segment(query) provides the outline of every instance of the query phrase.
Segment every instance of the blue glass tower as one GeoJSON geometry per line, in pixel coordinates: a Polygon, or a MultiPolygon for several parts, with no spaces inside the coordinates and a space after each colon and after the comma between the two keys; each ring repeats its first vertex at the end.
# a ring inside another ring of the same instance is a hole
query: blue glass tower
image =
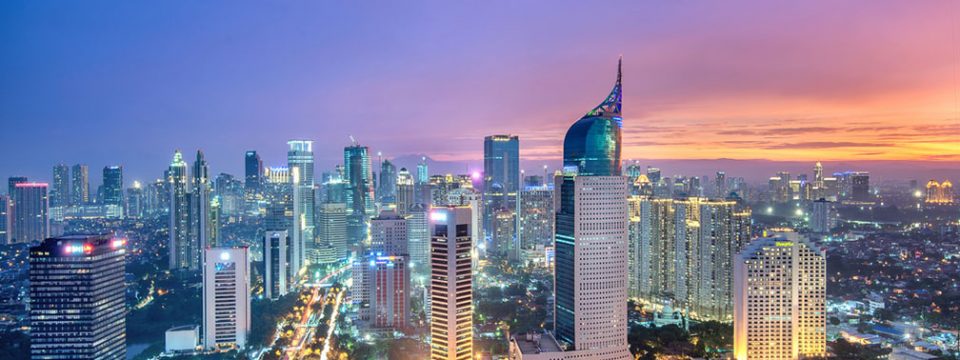
{"type": "Polygon", "coordinates": [[[622,126],[621,109],[622,101],[621,64],[618,64],[617,80],[611,92],[602,103],[587,113],[569,128],[564,139],[564,172],[560,195],[560,208],[556,216],[555,263],[555,334],[558,341],[569,349],[576,345],[576,318],[574,309],[576,308],[576,269],[577,264],[575,230],[577,219],[575,212],[575,181],[578,176],[621,176],[620,164],[621,156],[621,130],[622,126]]]}

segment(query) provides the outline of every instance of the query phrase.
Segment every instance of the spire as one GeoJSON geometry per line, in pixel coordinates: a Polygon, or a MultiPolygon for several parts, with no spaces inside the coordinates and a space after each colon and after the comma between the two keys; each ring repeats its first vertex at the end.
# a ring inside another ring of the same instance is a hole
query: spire
{"type": "Polygon", "coordinates": [[[622,54],[618,61],[617,78],[614,86],[610,93],[602,103],[583,116],[586,117],[591,117],[595,116],[606,117],[615,117],[619,118],[621,116],[622,96],[622,54]]]}

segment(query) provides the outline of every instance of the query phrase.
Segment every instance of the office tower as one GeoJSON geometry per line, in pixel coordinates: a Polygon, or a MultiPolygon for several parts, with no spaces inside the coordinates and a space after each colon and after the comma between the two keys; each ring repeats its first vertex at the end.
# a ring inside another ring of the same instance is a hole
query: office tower
{"type": "Polygon", "coordinates": [[[203,249],[203,345],[205,349],[212,350],[239,348],[244,348],[250,328],[250,304],[248,251],[247,247],[235,248],[215,248],[203,249]]]}
{"type": "Polygon", "coordinates": [[[822,198],[813,202],[810,217],[810,228],[812,232],[819,234],[829,234],[834,226],[833,203],[822,198]]]}
{"type": "Polygon", "coordinates": [[[399,215],[404,216],[409,212],[410,208],[415,202],[415,187],[413,177],[406,168],[401,168],[397,175],[396,186],[396,210],[399,215]]]}
{"type": "MultiPolygon", "coordinates": [[[[519,141],[517,136],[505,135],[492,135],[484,138],[483,214],[484,231],[494,233],[495,217],[503,216],[505,210],[510,211],[515,215],[519,212],[517,208],[521,177],[519,166],[519,141]]],[[[518,238],[515,224],[511,242],[518,238]]]]}
{"type": "Polygon", "coordinates": [[[262,177],[264,173],[263,163],[258,153],[255,151],[250,150],[245,152],[245,169],[244,186],[245,190],[258,193],[263,182],[262,177]]]}
{"type": "Polygon", "coordinates": [[[212,223],[211,204],[211,184],[209,176],[209,170],[202,151],[198,150],[193,165],[190,200],[190,212],[189,210],[191,228],[190,237],[202,248],[217,246],[213,234],[215,230],[212,223]]]}
{"type": "Polygon", "coordinates": [[[325,203],[320,205],[319,222],[319,235],[318,237],[320,241],[333,247],[335,251],[337,259],[347,259],[351,250],[347,240],[347,212],[346,205],[341,203],[325,203]]]}
{"type": "Polygon", "coordinates": [[[561,190],[561,205],[556,222],[555,309],[556,339],[569,351],[588,353],[594,359],[630,359],[627,341],[627,317],[625,304],[627,297],[628,194],[627,179],[621,175],[621,113],[622,95],[620,66],[617,81],[612,91],[603,102],[572,125],[566,133],[564,141],[564,178],[561,190]]]}
{"type": "Polygon", "coordinates": [[[417,165],[415,184],[415,202],[429,206],[431,203],[431,195],[430,176],[428,170],[428,165],[426,157],[421,157],[421,158],[417,165]]]}
{"type": "Polygon", "coordinates": [[[365,238],[369,219],[374,213],[374,201],[373,186],[368,147],[355,144],[344,148],[344,180],[347,184],[348,191],[346,192],[349,212],[348,223],[348,235],[351,243],[361,243],[365,238]]]}
{"type": "Polygon", "coordinates": [[[303,263],[300,259],[304,259],[305,244],[314,242],[315,226],[315,197],[314,188],[315,184],[314,165],[314,157],[312,149],[313,142],[306,140],[292,140],[288,142],[289,147],[288,154],[288,164],[291,176],[291,180],[294,184],[295,212],[294,230],[291,234],[294,245],[294,260],[290,265],[298,268],[303,263]]]}
{"type": "Polygon", "coordinates": [[[123,202],[123,183],[122,166],[107,166],[103,168],[102,178],[103,182],[103,192],[102,203],[108,205],[122,206],[123,202]]]}
{"type": "Polygon", "coordinates": [[[810,357],[824,357],[826,353],[825,334],[826,310],[825,306],[826,270],[825,250],[794,233],[759,239],[752,242],[737,256],[735,263],[734,358],[739,360],[750,359],[794,359],[810,357]]]}
{"type": "Polygon", "coordinates": [[[75,164],[72,169],[72,187],[71,194],[73,205],[82,205],[87,203],[90,201],[89,190],[89,170],[87,165],[79,164],[75,164]]]}
{"type": "Polygon", "coordinates": [[[419,270],[421,266],[426,265],[430,259],[428,208],[422,204],[415,204],[411,206],[407,216],[408,248],[411,263],[419,270]]]}
{"type": "MultiPolygon", "coordinates": [[[[723,198],[727,196],[728,190],[726,179],[725,172],[721,171],[716,172],[715,185],[716,193],[716,197],[723,198]]],[[[697,196],[701,196],[704,194],[690,194],[697,196]]]]}
{"type": "Polygon", "coordinates": [[[20,182],[15,184],[10,203],[12,204],[8,212],[9,224],[7,244],[24,243],[45,240],[49,235],[48,202],[47,183],[20,182]]]}
{"type": "Polygon", "coordinates": [[[145,212],[145,193],[142,184],[138,181],[134,181],[131,187],[127,189],[125,199],[124,197],[125,203],[124,207],[125,211],[125,216],[129,218],[140,218],[144,216],[145,212]]]}
{"type": "MultiPolygon", "coordinates": [[[[307,240],[305,230],[306,221],[303,209],[300,205],[303,204],[302,198],[304,194],[303,188],[300,184],[301,176],[300,171],[302,167],[293,167],[291,170],[291,178],[292,182],[291,186],[292,200],[292,225],[290,235],[292,240],[288,249],[290,256],[289,266],[291,273],[298,274],[304,264],[305,254],[305,247],[307,240]]],[[[292,280],[292,285],[296,284],[296,276],[292,280]]]]}
{"type": "Polygon", "coordinates": [[[230,222],[234,222],[233,219],[243,213],[245,191],[243,182],[237,179],[232,175],[224,173],[219,174],[214,182],[214,191],[215,197],[219,199],[222,207],[222,214],[230,218],[230,222]]]}
{"type": "Polygon", "coordinates": [[[126,353],[125,324],[125,265],[126,241],[109,235],[77,235],[45,239],[41,244],[30,249],[29,269],[30,287],[30,355],[32,359],[125,359],[126,353]]]}
{"type": "Polygon", "coordinates": [[[430,243],[431,271],[430,302],[431,360],[468,360],[473,358],[473,321],[471,254],[472,244],[470,224],[472,218],[470,209],[465,207],[445,207],[432,209],[429,214],[431,239],[430,243]]]}
{"type": "Polygon", "coordinates": [[[397,191],[397,184],[398,176],[396,168],[390,161],[385,159],[381,163],[381,167],[379,177],[379,181],[376,196],[378,202],[385,204],[392,204],[396,203],[397,191]]]}
{"type": "Polygon", "coordinates": [[[408,241],[407,220],[392,211],[382,211],[378,217],[371,219],[371,239],[370,252],[375,254],[393,256],[408,256],[408,241]]]}
{"type": "Polygon", "coordinates": [[[287,247],[290,241],[287,230],[267,230],[264,235],[262,247],[263,253],[262,269],[261,273],[263,277],[264,294],[266,298],[275,300],[285,295],[288,289],[288,280],[290,276],[288,268],[288,259],[289,255],[287,247]]]}
{"type": "Polygon", "coordinates": [[[183,160],[181,152],[177,150],[166,173],[167,182],[169,225],[169,266],[171,270],[198,270],[200,265],[200,244],[195,237],[191,237],[190,197],[188,191],[189,187],[187,173],[187,163],[183,160]]]}
{"type": "Polygon", "coordinates": [[[64,164],[59,164],[54,166],[53,171],[53,179],[52,186],[50,190],[50,207],[65,207],[70,205],[70,186],[69,167],[64,164]]]}

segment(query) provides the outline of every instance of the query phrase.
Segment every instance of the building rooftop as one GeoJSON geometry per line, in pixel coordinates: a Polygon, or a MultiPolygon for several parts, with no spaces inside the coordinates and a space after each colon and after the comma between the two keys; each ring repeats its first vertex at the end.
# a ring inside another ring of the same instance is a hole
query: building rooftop
{"type": "Polygon", "coordinates": [[[563,352],[554,338],[549,333],[535,334],[528,333],[526,334],[519,334],[516,336],[512,337],[511,341],[515,342],[522,354],[537,354],[547,352],[563,352]]]}

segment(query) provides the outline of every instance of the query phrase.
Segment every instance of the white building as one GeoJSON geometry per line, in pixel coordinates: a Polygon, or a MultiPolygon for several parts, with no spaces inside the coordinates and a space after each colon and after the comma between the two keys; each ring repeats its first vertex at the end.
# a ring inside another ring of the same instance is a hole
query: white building
{"type": "Polygon", "coordinates": [[[165,333],[165,354],[191,353],[197,350],[200,330],[198,325],[186,325],[170,328],[165,333]]]}
{"type": "Polygon", "coordinates": [[[203,344],[205,349],[210,350],[241,348],[245,346],[250,327],[250,304],[248,248],[208,248],[204,250],[203,273],[203,344]]]}
{"type": "Polygon", "coordinates": [[[825,250],[794,233],[787,233],[752,241],[737,257],[734,266],[734,356],[737,360],[754,359],[796,359],[805,357],[824,356],[826,352],[825,292],[826,282],[825,250]]]}
{"type": "Polygon", "coordinates": [[[473,320],[471,254],[472,245],[471,232],[472,216],[470,207],[433,208],[430,213],[430,241],[431,271],[430,304],[431,360],[468,360],[473,358],[473,320]]]}

